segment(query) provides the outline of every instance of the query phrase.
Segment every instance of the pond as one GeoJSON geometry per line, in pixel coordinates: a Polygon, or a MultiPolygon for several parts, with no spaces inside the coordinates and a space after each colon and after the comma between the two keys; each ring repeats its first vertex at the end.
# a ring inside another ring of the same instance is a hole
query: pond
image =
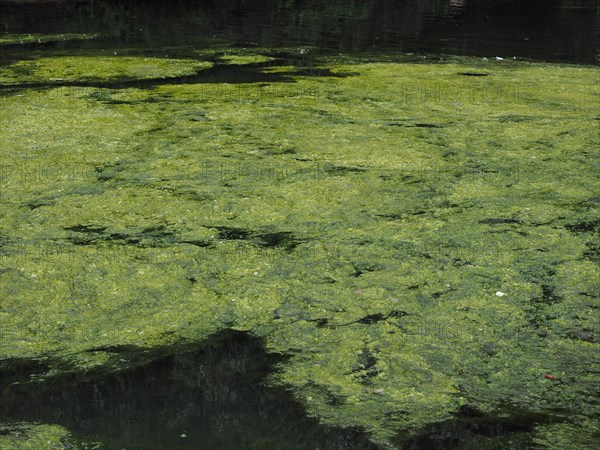
{"type": "MultiPolygon", "coordinates": [[[[32,43],[26,50],[61,49],[88,51],[96,49],[137,47],[160,53],[167,47],[203,47],[218,44],[275,48],[294,46],[314,47],[322,52],[349,52],[358,51],[435,53],[570,62],[590,64],[599,62],[598,43],[598,9],[592,0],[427,0],[399,1],[389,0],[367,1],[363,0],[318,2],[260,1],[240,0],[215,3],[210,1],[189,2],[180,0],[165,4],[159,1],[131,2],[90,1],[42,2],[0,2],[1,31],[6,35],[30,34],[32,43]],[[97,39],[62,42],[60,38],[51,39],[46,36],[43,41],[54,40],[53,44],[35,45],[37,35],[100,35],[97,39]]],[[[2,51],[5,58],[17,50],[4,47],[2,51]]]]}
{"type": "Polygon", "coordinates": [[[0,445],[4,449],[318,449],[322,450],[591,448],[600,437],[600,410],[597,399],[599,181],[599,6],[586,0],[260,1],[4,1],[0,1],[0,445]]]}

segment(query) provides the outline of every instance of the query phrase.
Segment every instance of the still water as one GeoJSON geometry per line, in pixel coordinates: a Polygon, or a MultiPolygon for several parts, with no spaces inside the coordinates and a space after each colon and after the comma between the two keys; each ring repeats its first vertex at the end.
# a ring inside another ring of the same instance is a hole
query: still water
{"type": "MultiPolygon", "coordinates": [[[[301,407],[293,401],[290,393],[264,386],[264,379],[277,361],[276,357],[266,355],[259,341],[242,333],[226,332],[215,336],[210,341],[191,351],[157,360],[150,364],[126,373],[85,382],[74,377],[34,390],[16,386],[3,396],[3,415],[33,422],[62,424],[86,441],[77,444],[79,448],[87,448],[102,444],[101,448],[134,450],[165,449],[181,450],[250,449],[273,450],[287,448],[301,450],[320,449],[376,450],[359,431],[331,429],[319,426],[316,420],[305,416],[301,407]]],[[[107,350],[117,352],[124,349],[115,347],[107,350]]]]}
{"type": "MultiPolygon", "coordinates": [[[[206,1],[188,2],[179,0],[172,2],[145,1],[121,2],[109,1],[26,3],[0,1],[0,33],[100,33],[104,39],[85,42],[51,44],[43,47],[56,49],[75,47],[82,50],[139,46],[153,48],[183,46],[200,47],[215,44],[270,47],[301,46],[314,47],[323,52],[381,51],[390,52],[412,52],[453,54],[595,64],[599,63],[600,8],[595,0],[453,0],[301,1],[295,2],[268,0],[264,1],[236,0],[221,2],[206,1]]],[[[8,58],[15,49],[3,48],[1,57],[8,58]]],[[[27,50],[40,49],[34,45],[27,50]]]]}

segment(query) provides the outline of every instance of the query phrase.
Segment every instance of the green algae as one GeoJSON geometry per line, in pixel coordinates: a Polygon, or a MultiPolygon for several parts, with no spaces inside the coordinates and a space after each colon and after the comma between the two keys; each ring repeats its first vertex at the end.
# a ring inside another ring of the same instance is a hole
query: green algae
{"type": "Polygon", "coordinates": [[[66,33],[64,34],[6,34],[0,35],[0,45],[28,44],[33,43],[42,43],[57,42],[77,40],[88,40],[100,38],[102,36],[97,33],[66,33]]]}
{"type": "MultiPolygon", "coordinates": [[[[344,78],[297,77],[294,83],[159,85],[152,89],[70,89],[30,90],[2,97],[2,236],[2,340],[3,370],[16,361],[44,361],[48,370],[30,377],[38,382],[68,373],[113,373],[226,329],[244,331],[263,338],[268,351],[288,355],[270,381],[291,390],[309,413],[327,425],[364,428],[383,447],[401,446],[406,432],[415,436],[429,424],[453,422],[467,408],[493,419],[533,417],[567,425],[540,425],[533,438],[550,449],[554,436],[580,434],[581,449],[597,432],[598,408],[593,379],[599,342],[597,314],[598,269],[592,224],[597,223],[597,105],[600,93],[593,68],[455,58],[433,63],[350,61],[337,57],[320,61],[335,72],[355,74],[344,78]],[[120,345],[124,352],[88,351],[120,345]]],[[[71,75],[105,79],[126,73],[102,62],[96,73],[91,58],[71,75]]],[[[66,66],[60,57],[15,80],[55,75],[66,66]]],[[[137,67],[141,60],[132,58],[125,66],[137,67]]]]}
{"type": "Polygon", "coordinates": [[[597,440],[600,435],[600,430],[597,424],[585,423],[578,426],[574,426],[568,423],[560,423],[551,425],[539,427],[536,431],[533,438],[534,443],[543,448],[572,448],[593,449],[597,444],[597,440]],[[584,431],[582,434],[582,428],[584,431]]]}
{"type": "MultiPolygon", "coordinates": [[[[64,445],[71,440],[70,433],[62,427],[55,425],[40,424],[20,423],[0,425],[0,448],[7,450],[27,450],[50,449],[56,449],[65,448],[64,445]]],[[[71,446],[72,450],[77,450],[78,447],[71,446]]]]}
{"type": "Polygon", "coordinates": [[[31,82],[104,81],[111,80],[168,78],[192,75],[199,71],[212,67],[212,63],[203,61],[180,59],[131,56],[121,56],[116,55],[100,57],[78,56],[68,56],[44,58],[28,61],[22,60],[0,70],[0,83],[7,85],[31,82]]]}
{"type": "Polygon", "coordinates": [[[225,55],[220,57],[219,59],[227,64],[235,64],[237,65],[263,63],[275,60],[275,58],[267,56],[261,55],[237,55],[225,55]]]}

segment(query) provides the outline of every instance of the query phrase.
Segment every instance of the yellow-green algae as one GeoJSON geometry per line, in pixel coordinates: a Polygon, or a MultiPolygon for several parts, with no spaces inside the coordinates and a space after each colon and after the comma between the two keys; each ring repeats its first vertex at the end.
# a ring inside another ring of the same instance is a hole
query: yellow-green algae
{"type": "Polygon", "coordinates": [[[81,56],[43,57],[38,59],[18,61],[4,68],[0,68],[0,84],[17,84],[27,82],[86,81],[101,81],[127,79],[146,79],[176,77],[190,75],[213,66],[211,62],[183,59],[112,55],[103,57],[81,56]]]}
{"type": "Polygon", "coordinates": [[[0,45],[24,44],[56,42],[76,40],[90,40],[99,38],[101,35],[97,33],[66,33],[64,34],[4,34],[0,35],[0,45]]]}
{"type": "MultiPolygon", "coordinates": [[[[70,433],[62,427],[57,425],[43,424],[16,423],[0,425],[0,447],[4,450],[30,450],[51,449],[56,450],[65,448],[64,444],[71,440],[70,433]]],[[[77,450],[77,446],[65,447],[77,450]]]]}
{"type": "MultiPolygon", "coordinates": [[[[31,378],[38,381],[72,372],[115,372],[224,329],[242,330],[264,338],[268,351],[290,355],[270,381],[292,390],[310,414],[331,425],[364,427],[381,447],[401,448],[405,433],[417,433],[433,423],[451,420],[464,407],[500,421],[532,416],[557,424],[539,426],[534,437],[537,444],[551,449],[557,434],[573,448],[584,448],[599,432],[594,374],[598,369],[598,255],[592,232],[598,223],[598,81],[594,68],[525,63],[500,63],[460,57],[432,64],[328,60],[335,72],[354,74],[345,78],[297,77],[295,84],[166,84],[150,89],[74,89],[26,90],[2,98],[2,270],[1,349],[4,369],[20,360],[42,360],[50,369],[31,378]],[[87,350],[116,344],[141,349],[129,355],[87,350]]],[[[103,78],[119,73],[100,64],[98,74],[90,68],[72,74],[103,78]]],[[[41,67],[63,67],[64,62],[47,60],[41,67]]]]}
{"type": "Polygon", "coordinates": [[[276,58],[262,55],[222,55],[219,59],[224,62],[228,64],[234,64],[239,65],[260,63],[272,61],[276,58]]]}

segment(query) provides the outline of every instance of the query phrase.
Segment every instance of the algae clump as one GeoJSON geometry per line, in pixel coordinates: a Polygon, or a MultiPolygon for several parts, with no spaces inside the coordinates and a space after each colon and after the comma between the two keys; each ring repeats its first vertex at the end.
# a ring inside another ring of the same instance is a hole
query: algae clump
{"type": "MultiPolygon", "coordinates": [[[[38,383],[69,373],[113,373],[138,365],[229,328],[262,337],[269,351],[287,356],[269,382],[290,389],[310,414],[328,425],[363,428],[380,447],[402,448],[434,426],[454,432],[466,423],[523,423],[532,440],[547,444],[555,435],[574,436],[573,448],[582,448],[596,434],[598,411],[593,381],[599,347],[597,309],[598,252],[596,243],[598,204],[597,106],[599,91],[594,68],[517,62],[505,64],[457,57],[434,64],[321,57],[318,64],[337,76],[303,75],[287,83],[218,83],[158,84],[151,88],[23,90],[0,98],[2,117],[2,269],[2,370],[20,362],[44,360],[48,369],[32,377],[38,383]],[[101,351],[115,346],[123,352],[101,351]]],[[[110,58],[58,58],[10,65],[15,82],[61,75],[83,80],[146,75],[141,57],[113,65],[110,58]],[[13,67],[30,67],[31,73],[17,74],[13,67]]],[[[197,63],[163,61],[165,72],[198,70],[197,63]]]]}
{"type": "Polygon", "coordinates": [[[276,58],[262,55],[240,55],[230,54],[219,57],[221,58],[218,58],[228,64],[234,64],[238,65],[262,63],[272,61],[276,58]]]}
{"type": "Polygon", "coordinates": [[[160,58],[152,57],[122,56],[116,55],[98,57],[86,56],[75,56],[43,57],[38,59],[18,61],[7,67],[0,69],[0,82],[4,84],[16,84],[29,82],[74,81],[97,81],[164,78],[192,75],[200,70],[210,68],[213,64],[209,62],[186,59],[160,58]]]}
{"type": "Polygon", "coordinates": [[[102,36],[97,33],[66,33],[64,34],[6,34],[0,35],[0,45],[28,44],[33,43],[41,43],[56,42],[78,40],[88,40],[100,38],[102,36]]]}
{"type": "Polygon", "coordinates": [[[49,449],[68,448],[76,450],[78,448],[66,443],[72,440],[69,432],[60,426],[43,424],[12,423],[0,425],[0,447],[5,450],[30,450],[49,449]]]}

